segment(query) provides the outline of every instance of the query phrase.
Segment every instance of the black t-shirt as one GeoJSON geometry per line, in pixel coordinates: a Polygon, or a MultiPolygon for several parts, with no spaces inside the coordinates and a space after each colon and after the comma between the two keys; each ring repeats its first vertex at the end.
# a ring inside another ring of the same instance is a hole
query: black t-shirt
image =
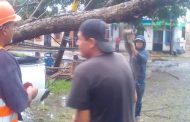
{"type": "Polygon", "coordinates": [[[106,54],[90,59],[85,62],[81,64],[76,68],[72,82],[72,87],[70,95],[68,101],[67,105],[75,109],[82,110],[90,110],[91,116],[91,122],[134,122],[134,103],[135,85],[132,74],[131,70],[128,63],[122,55],[115,53],[111,54],[106,54]]]}

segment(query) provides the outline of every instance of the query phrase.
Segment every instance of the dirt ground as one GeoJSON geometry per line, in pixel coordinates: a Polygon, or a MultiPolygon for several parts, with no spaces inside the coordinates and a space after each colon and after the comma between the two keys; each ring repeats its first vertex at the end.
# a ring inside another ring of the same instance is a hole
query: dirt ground
{"type": "MultiPolygon", "coordinates": [[[[148,75],[145,95],[143,101],[143,105],[142,116],[145,122],[190,122],[190,96],[189,98],[190,90],[190,63],[189,58],[168,58],[170,59],[160,61],[158,60],[148,62],[148,75]]],[[[73,110],[65,107],[64,103],[65,99],[65,95],[54,95],[52,94],[45,102],[37,105],[33,105],[31,108],[27,109],[25,113],[24,112],[25,118],[25,122],[70,122],[73,114],[73,110]]]]}

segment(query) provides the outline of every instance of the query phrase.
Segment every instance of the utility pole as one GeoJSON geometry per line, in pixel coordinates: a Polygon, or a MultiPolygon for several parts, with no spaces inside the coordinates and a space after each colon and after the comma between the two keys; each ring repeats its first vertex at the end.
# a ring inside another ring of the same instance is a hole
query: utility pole
{"type": "Polygon", "coordinates": [[[174,45],[173,38],[173,21],[171,16],[170,21],[170,55],[173,55],[173,43],[174,45]]]}
{"type": "Polygon", "coordinates": [[[59,49],[58,54],[55,61],[54,67],[59,67],[61,63],[62,59],[65,49],[67,43],[67,39],[64,38],[64,36],[67,37],[68,37],[69,33],[68,32],[64,32],[64,35],[60,46],[60,51],[59,49]]]}

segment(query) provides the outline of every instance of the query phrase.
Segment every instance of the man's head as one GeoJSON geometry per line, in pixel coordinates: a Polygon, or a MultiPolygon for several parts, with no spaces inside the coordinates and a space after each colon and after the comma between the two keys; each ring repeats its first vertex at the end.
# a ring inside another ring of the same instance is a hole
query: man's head
{"type": "Polygon", "coordinates": [[[14,10],[10,3],[8,3],[8,2],[4,0],[0,0],[0,45],[2,46],[6,46],[4,45],[9,44],[12,39],[14,32],[14,28],[16,24],[14,24],[22,18],[20,17],[17,15],[16,15],[14,10]]]}
{"type": "Polygon", "coordinates": [[[146,46],[146,42],[144,37],[145,36],[140,35],[136,36],[135,41],[135,48],[138,50],[144,50],[146,46]]]}
{"type": "Polygon", "coordinates": [[[90,58],[98,54],[99,53],[112,53],[114,50],[110,43],[108,39],[109,33],[109,31],[107,25],[103,20],[97,19],[89,19],[82,23],[79,29],[78,36],[78,41],[77,43],[82,56],[86,58],[90,58]]]}

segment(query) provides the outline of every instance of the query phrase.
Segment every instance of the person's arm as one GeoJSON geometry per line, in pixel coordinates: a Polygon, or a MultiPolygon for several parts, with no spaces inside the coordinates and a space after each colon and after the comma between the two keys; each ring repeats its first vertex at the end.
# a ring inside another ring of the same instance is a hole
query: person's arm
{"type": "Polygon", "coordinates": [[[132,55],[137,57],[137,59],[139,59],[141,63],[144,62],[142,63],[147,62],[148,58],[148,53],[146,51],[138,52],[139,51],[135,49],[134,45],[131,46],[132,54],[132,55]]]}
{"type": "Polygon", "coordinates": [[[137,93],[135,89],[134,101],[136,104],[137,100],[137,93]]]}
{"type": "Polygon", "coordinates": [[[38,90],[38,89],[31,86],[29,86],[26,90],[28,97],[28,105],[29,107],[33,99],[37,96],[38,90]]]}
{"type": "Polygon", "coordinates": [[[67,102],[67,106],[68,106],[75,109],[76,111],[75,115],[73,122],[90,122],[90,111],[89,113],[90,107],[90,88],[88,79],[84,76],[86,76],[86,74],[83,69],[77,67],[75,72],[74,75],[72,82],[72,86],[68,101],[67,102]]]}
{"type": "Polygon", "coordinates": [[[139,53],[138,52],[135,47],[134,44],[130,43],[131,48],[132,56],[135,56],[139,53]]]}
{"type": "Polygon", "coordinates": [[[23,83],[23,86],[28,95],[28,100],[29,106],[30,104],[35,97],[37,96],[38,90],[37,88],[34,88],[32,84],[28,82],[27,81],[24,85],[23,83]]]}
{"type": "Polygon", "coordinates": [[[76,110],[75,115],[74,114],[72,122],[90,122],[90,111],[88,110],[76,110]]]}
{"type": "Polygon", "coordinates": [[[28,97],[31,97],[30,93],[31,95],[32,93],[30,89],[29,92],[30,90],[29,96],[23,87],[18,67],[14,60],[9,55],[5,54],[0,54],[0,68],[1,66],[0,75],[0,90],[1,96],[8,107],[10,107],[14,112],[19,113],[23,111],[27,106],[28,108],[29,102],[28,97]]]}
{"type": "Polygon", "coordinates": [[[124,30],[123,34],[125,42],[125,46],[130,56],[134,55],[132,53],[131,46],[135,45],[134,44],[132,40],[134,40],[135,36],[135,35],[132,29],[126,29],[128,30],[124,30]]]}
{"type": "Polygon", "coordinates": [[[141,62],[146,63],[148,59],[148,53],[146,51],[142,51],[142,52],[137,53],[137,57],[141,62]]]}

